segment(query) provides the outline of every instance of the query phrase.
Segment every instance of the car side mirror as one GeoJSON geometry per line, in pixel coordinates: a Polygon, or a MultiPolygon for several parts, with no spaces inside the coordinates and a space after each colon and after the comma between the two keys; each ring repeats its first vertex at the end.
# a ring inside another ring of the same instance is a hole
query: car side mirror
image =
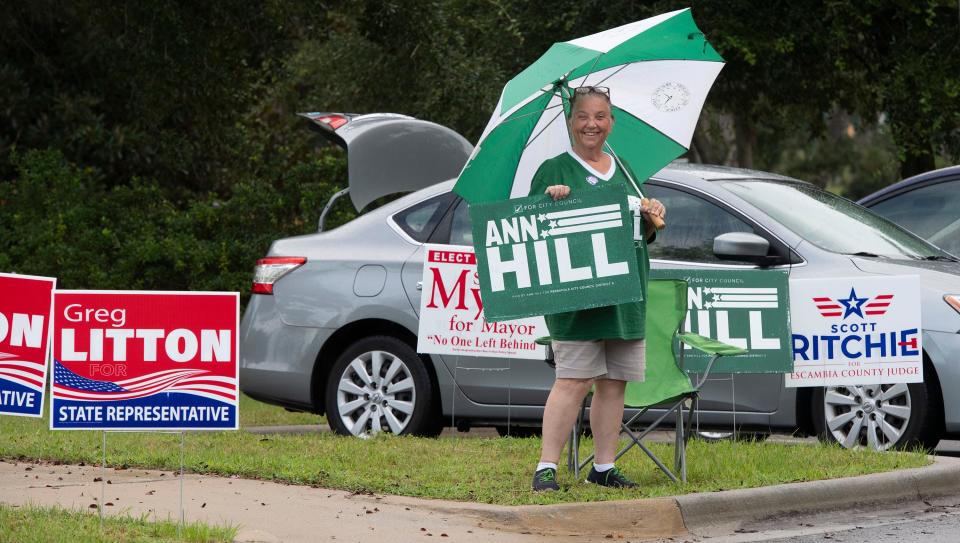
{"type": "Polygon", "coordinates": [[[769,241],[758,235],[746,232],[730,232],[714,237],[713,252],[719,258],[725,260],[741,261],[748,262],[763,266],[767,266],[772,264],[779,258],[768,256],[770,245],[769,241]]]}

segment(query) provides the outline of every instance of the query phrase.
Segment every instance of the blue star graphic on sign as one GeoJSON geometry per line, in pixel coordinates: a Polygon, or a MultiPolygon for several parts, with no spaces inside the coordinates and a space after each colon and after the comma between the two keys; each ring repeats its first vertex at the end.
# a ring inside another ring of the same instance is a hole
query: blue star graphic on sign
{"type": "Polygon", "coordinates": [[[858,298],[854,288],[851,288],[849,297],[845,299],[838,299],[836,300],[845,307],[845,311],[843,317],[845,319],[852,314],[856,314],[861,318],[865,318],[860,307],[870,298],[858,298]]]}

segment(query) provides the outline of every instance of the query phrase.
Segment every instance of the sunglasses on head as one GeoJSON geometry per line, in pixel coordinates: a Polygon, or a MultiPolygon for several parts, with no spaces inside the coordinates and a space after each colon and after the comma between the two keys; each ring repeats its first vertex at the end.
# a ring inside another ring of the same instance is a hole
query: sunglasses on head
{"type": "Polygon", "coordinates": [[[581,86],[573,89],[574,94],[574,98],[591,94],[600,94],[606,96],[609,100],[610,96],[610,91],[609,87],[603,86],[581,86]]]}

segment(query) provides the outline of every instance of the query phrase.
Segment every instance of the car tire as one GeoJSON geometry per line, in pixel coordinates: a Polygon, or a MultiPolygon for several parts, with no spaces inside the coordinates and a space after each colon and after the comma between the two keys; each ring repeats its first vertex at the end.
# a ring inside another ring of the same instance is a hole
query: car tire
{"type": "Polygon", "coordinates": [[[511,425],[509,428],[505,425],[499,425],[495,427],[497,432],[500,437],[506,437],[523,438],[538,437],[542,436],[542,427],[538,426],[521,426],[511,425]]]}
{"type": "MultiPolygon", "coordinates": [[[[734,435],[732,431],[693,430],[693,435],[697,438],[707,442],[712,442],[733,441],[734,435]]],[[[770,434],[762,432],[752,432],[738,431],[736,434],[736,442],[758,442],[767,440],[770,434]]]]}
{"type": "Polygon", "coordinates": [[[400,435],[436,436],[442,427],[435,422],[431,377],[424,362],[408,344],[397,338],[389,336],[374,336],[357,341],[345,350],[337,359],[330,371],[325,394],[327,419],[332,430],[338,434],[365,438],[384,432],[400,435]]]}
{"type": "Polygon", "coordinates": [[[819,439],[824,442],[837,443],[846,448],[864,447],[868,446],[876,450],[900,449],[918,446],[931,450],[939,443],[939,421],[942,417],[939,396],[934,387],[927,381],[920,383],[827,387],[814,389],[812,401],[813,424],[819,439]]]}

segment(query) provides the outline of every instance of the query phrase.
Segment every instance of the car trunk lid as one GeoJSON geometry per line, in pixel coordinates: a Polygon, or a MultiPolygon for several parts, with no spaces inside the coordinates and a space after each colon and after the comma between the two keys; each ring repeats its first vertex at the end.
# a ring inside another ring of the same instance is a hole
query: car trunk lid
{"type": "Polygon", "coordinates": [[[473,149],[472,145],[458,133],[444,126],[403,115],[382,113],[361,115],[344,113],[320,112],[298,113],[309,121],[312,129],[347,151],[349,195],[355,208],[360,211],[374,200],[387,195],[418,190],[455,177],[459,174],[473,149]]]}

